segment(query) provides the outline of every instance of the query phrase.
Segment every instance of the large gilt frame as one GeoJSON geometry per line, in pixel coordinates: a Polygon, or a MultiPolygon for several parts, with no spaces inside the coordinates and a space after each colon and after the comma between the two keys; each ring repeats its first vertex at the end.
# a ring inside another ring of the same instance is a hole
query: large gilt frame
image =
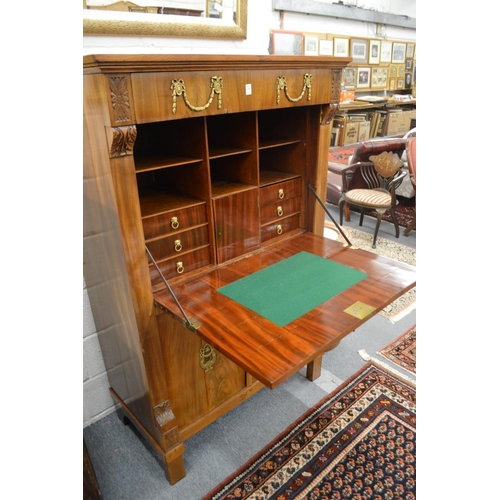
{"type": "Polygon", "coordinates": [[[83,9],[83,35],[146,36],[177,37],[188,38],[242,39],[247,39],[247,6],[248,0],[237,0],[236,22],[229,22],[216,19],[211,19],[187,16],[151,14],[83,9]]]}

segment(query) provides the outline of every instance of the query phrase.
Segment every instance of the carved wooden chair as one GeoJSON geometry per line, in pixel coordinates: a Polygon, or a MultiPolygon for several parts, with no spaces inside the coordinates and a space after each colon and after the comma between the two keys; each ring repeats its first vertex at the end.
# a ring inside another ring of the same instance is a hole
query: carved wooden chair
{"type": "Polygon", "coordinates": [[[399,226],[396,218],[395,209],[397,201],[395,192],[402,182],[406,174],[402,168],[404,164],[397,154],[385,151],[381,154],[369,157],[369,161],[355,163],[342,171],[342,193],[339,203],[339,216],[341,226],[343,222],[343,209],[345,203],[357,206],[361,209],[359,225],[362,227],[365,209],[374,209],[377,213],[377,218],[372,247],[376,249],[376,239],[383,215],[389,210],[396,230],[396,237],[399,238],[399,226]]]}
{"type": "MultiPolygon", "coordinates": [[[[406,159],[408,167],[409,175],[411,181],[413,185],[415,192],[416,193],[416,136],[408,138],[406,149],[406,159]]],[[[416,229],[416,214],[411,222],[405,230],[403,234],[406,236],[413,230],[416,229]]],[[[415,205],[415,212],[416,210],[416,203],[415,205]]],[[[416,199],[416,195],[415,193],[415,201],[416,199]]]]}

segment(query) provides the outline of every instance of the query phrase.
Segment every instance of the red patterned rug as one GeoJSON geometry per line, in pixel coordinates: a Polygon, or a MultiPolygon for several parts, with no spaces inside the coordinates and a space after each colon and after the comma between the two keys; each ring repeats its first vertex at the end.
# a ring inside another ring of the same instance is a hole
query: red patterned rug
{"type": "Polygon", "coordinates": [[[388,360],[409,371],[416,374],[416,325],[414,325],[396,340],[378,352],[382,356],[388,360]]]}
{"type": "Polygon", "coordinates": [[[244,466],[209,493],[203,500],[257,500],[316,499],[399,499],[412,500],[416,498],[416,391],[414,385],[370,363],[307,412],[244,466]]]}
{"type": "MultiPolygon", "coordinates": [[[[409,199],[402,196],[397,196],[398,203],[396,207],[396,215],[399,225],[405,228],[412,222],[416,214],[415,207],[415,198],[409,199]]],[[[346,146],[329,148],[329,154],[328,159],[333,162],[347,164],[350,156],[353,154],[356,144],[346,146]]],[[[376,218],[377,216],[375,210],[366,210],[364,215],[376,218]]],[[[392,219],[388,211],[383,217],[383,220],[392,223],[392,219]]],[[[350,211],[360,212],[359,208],[353,206],[350,211]]]]}

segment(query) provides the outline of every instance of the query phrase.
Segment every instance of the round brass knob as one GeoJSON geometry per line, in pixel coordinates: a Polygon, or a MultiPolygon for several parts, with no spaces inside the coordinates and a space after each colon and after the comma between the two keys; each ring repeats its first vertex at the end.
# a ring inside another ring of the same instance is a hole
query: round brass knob
{"type": "Polygon", "coordinates": [[[177,217],[172,217],[171,220],[171,226],[174,230],[175,229],[179,228],[179,223],[177,217]]]}
{"type": "Polygon", "coordinates": [[[176,252],[178,252],[182,250],[181,240],[175,240],[174,244],[174,248],[176,252]]]}
{"type": "Polygon", "coordinates": [[[280,206],[278,206],[277,209],[277,214],[278,216],[282,216],[284,212],[283,211],[282,207],[280,206]]]}
{"type": "Polygon", "coordinates": [[[177,262],[176,267],[177,272],[180,274],[184,272],[184,270],[183,263],[181,262],[177,262]]]}
{"type": "Polygon", "coordinates": [[[281,225],[277,225],[277,226],[276,230],[278,235],[281,235],[283,231],[282,228],[282,226],[281,225]]]}
{"type": "Polygon", "coordinates": [[[283,199],[284,197],[284,191],[283,189],[279,189],[278,191],[278,195],[279,199],[283,199]]]}

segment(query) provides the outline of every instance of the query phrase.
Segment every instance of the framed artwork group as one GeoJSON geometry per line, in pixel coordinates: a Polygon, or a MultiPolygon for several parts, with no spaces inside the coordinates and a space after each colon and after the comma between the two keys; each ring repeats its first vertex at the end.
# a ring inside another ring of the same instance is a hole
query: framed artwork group
{"type": "Polygon", "coordinates": [[[271,31],[270,48],[270,54],[286,55],[349,57],[353,60],[343,71],[342,78],[342,88],[346,90],[365,89],[397,91],[410,88],[416,84],[416,46],[414,42],[395,41],[316,33],[307,33],[291,31],[277,30],[271,31]]]}

